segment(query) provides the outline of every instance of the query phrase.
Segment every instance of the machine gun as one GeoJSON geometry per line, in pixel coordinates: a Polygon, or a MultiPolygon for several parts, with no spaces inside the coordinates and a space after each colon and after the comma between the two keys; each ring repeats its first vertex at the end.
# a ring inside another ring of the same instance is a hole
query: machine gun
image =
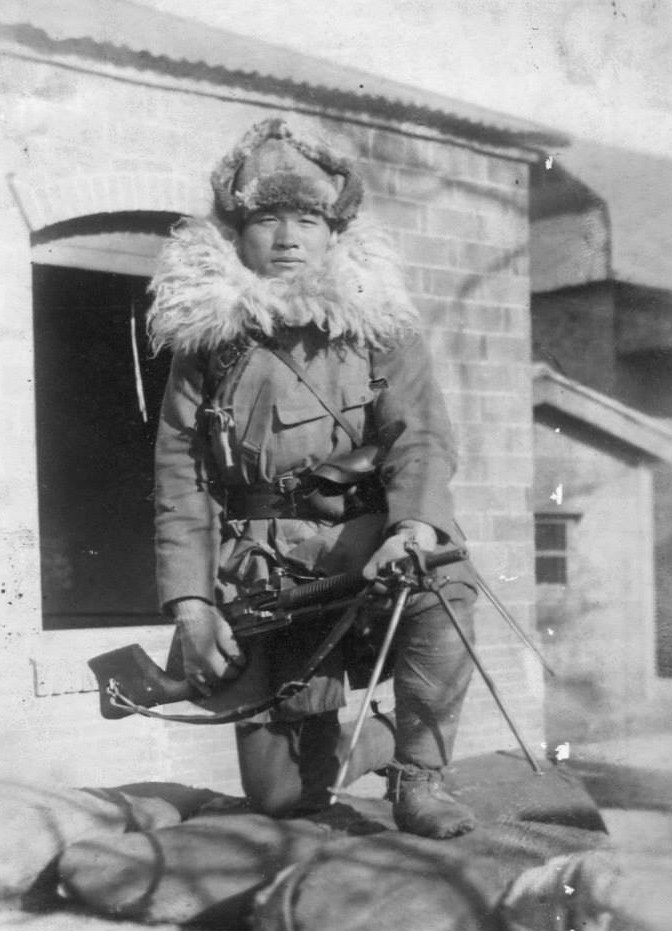
{"type": "MultiPolygon", "coordinates": [[[[324,659],[353,625],[360,609],[368,598],[392,597],[391,617],[356,723],[349,751],[341,767],[332,798],[336,797],[342,786],[347,768],[359,736],[369,702],[378,683],[398,625],[409,597],[415,592],[430,591],[436,595],[535,773],[541,774],[543,770],[522,737],[504,704],[494,683],[486,671],[442,590],[442,582],[433,574],[433,570],[467,559],[467,551],[463,548],[432,554],[423,553],[409,546],[408,556],[390,563],[373,583],[367,583],[359,574],[343,574],[282,588],[281,579],[267,589],[241,597],[226,607],[237,638],[244,639],[287,626],[307,616],[312,618],[339,610],[341,614],[296,680],[284,684],[276,693],[226,711],[203,715],[164,714],[151,711],[152,706],[187,700],[203,703],[203,697],[189,682],[172,678],[149,657],[138,643],[90,659],[89,665],[98,680],[102,716],[113,719],[135,714],[195,724],[221,724],[245,719],[272,708],[304,689],[324,659]]],[[[479,574],[475,572],[477,585],[524,643],[533,650],[547,670],[553,674],[543,657],[487,586],[479,574]]]]}
{"type": "MultiPolygon", "coordinates": [[[[371,592],[371,587],[361,575],[352,573],[335,575],[284,588],[282,576],[276,576],[270,587],[238,597],[227,606],[227,616],[237,639],[243,640],[299,622],[357,606],[369,597],[378,597],[371,592]]],[[[119,719],[134,713],[143,713],[152,707],[188,700],[201,703],[203,696],[188,681],[174,678],[153,661],[141,646],[136,643],[94,657],[87,662],[96,677],[99,688],[101,715],[108,719],[119,719]]],[[[303,671],[301,680],[306,681],[319,663],[344,635],[355,620],[348,615],[346,629],[337,624],[303,671]]],[[[441,553],[424,555],[423,561],[428,571],[467,559],[467,551],[462,548],[441,553]]],[[[391,564],[379,582],[388,587],[401,573],[410,571],[410,557],[391,564]]],[[[194,715],[169,717],[201,723],[226,723],[215,715],[208,715],[206,719],[194,715]]],[[[242,708],[235,711],[234,721],[246,716],[242,708]]],[[[254,705],[248,715],[257,714],[259,709],[254,705]]],[[[282,698],[290,697],[287,689],[282,698]]]]}

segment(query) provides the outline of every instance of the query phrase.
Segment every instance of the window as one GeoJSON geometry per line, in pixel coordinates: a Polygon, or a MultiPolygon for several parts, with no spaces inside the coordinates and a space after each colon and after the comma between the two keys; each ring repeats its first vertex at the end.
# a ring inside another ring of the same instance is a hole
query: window
{"type": "Polygon", "coordinates": [[[568,580],[567,563],[568,537],[568,524],[571,517],[567,515],[554,515],[538,514],[535,517],[535,572],[537,584],[566,585],[568,580]]]}
{"type": "Polygon", "coordinates": [[[158,413],[169,364],[168,356],[151,357],[144,332],[144,312],[148,305],[146,277],[43,265],[34,265],[35,377],[40,536],[44,628],[57,629],[146,624],[160,621],[154,578],[153,526],[153,452],[158,413]],[[137,315],[136,332],[148,420],[141,416],[136,385],[131,332],[132,308],[137,315]]]}

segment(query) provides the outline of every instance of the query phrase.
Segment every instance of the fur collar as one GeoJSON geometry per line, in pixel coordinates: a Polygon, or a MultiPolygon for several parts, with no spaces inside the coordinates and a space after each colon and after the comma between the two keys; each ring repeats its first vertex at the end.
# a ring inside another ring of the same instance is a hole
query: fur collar
{"type": "Polygon", "coordinates": [[[160,256],[158,270],[149,287],[156,297],[148,317],[148,328],[154,351],[164,348],[185,352],[210,349],[257,332],[269,337],[282,326],[298,327],[313,323],[334,341],[369,348],[381,348],[417,327],[417,314],[410,301],[399,261],[383,234],[363,220],[356,220],[331,244],[323,268],[291,280],[262,278],[241,264],[233,235],[209,219],[185,219],[176,226],[160,256]]]}

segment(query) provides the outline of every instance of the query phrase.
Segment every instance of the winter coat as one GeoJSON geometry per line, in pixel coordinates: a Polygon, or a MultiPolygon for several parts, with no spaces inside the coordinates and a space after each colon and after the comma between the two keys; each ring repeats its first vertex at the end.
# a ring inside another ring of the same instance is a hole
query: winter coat
{"type": "MultiPolygon", "coordinates": [[[[157,344],[171,347],[175,354],[162,408],[156,447],[156,548],[159,597],[164,607],[176,599],[195,597],[225,605],[240,589],[266,579],[276,558],[329,574],[360,570],[394,525],[407,518],[434,525],[440,543],[454,545],[463,542],[454,523],[448,483],[456,467],[455,443],[440,389],[432,377],[430,360],[399,277],[379,246],[366,250],[372,240],[342,237],[321,278],[296,285],[260,279],[239,263],[232,248],[211,224],[193,224],[177,232],[154,283],[157,296],[150,323],[157,344]],[[301,380],[269,348],[278,340],[334,407],[346,418],[362,443],[382,444],[386,449],[380,472],[386,500],[385,513],[362,514],[344,523],[316,516],[248,520],[235,503],[242,487],[274,482],[282,475],[304,473],[325,460],[351,449],[353,442],[301,380]],[[236,379],[227,417],[218,416],[218,399],[229,377],[236,379]],[[361,295],[371,300],[369,313],[361,295]]],[[[296,674],[322,637],[319,627],[302,627],[255,640],[243,690],[263,695],[296,674]]],[[[283,705],[285,716],[317,712],[342,705],[342,656],[336,650],[308,689],[283,705]]]]}

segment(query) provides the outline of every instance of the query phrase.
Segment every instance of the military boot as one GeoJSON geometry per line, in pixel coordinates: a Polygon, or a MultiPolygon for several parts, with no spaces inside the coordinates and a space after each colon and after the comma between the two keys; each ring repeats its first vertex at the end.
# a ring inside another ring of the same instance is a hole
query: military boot
{"type": "Polygon", "coordinates": [[[399,830],[420,836],[438,839],[455,837],[470,831],[475,827],[476,821],[473,812],[447,792],[443,784],[441,771],[432,769],[424,770],[414,766],[401,766],[397,764],[388,770],[388,797],[393,803],[393,816],[399,830]]]}

